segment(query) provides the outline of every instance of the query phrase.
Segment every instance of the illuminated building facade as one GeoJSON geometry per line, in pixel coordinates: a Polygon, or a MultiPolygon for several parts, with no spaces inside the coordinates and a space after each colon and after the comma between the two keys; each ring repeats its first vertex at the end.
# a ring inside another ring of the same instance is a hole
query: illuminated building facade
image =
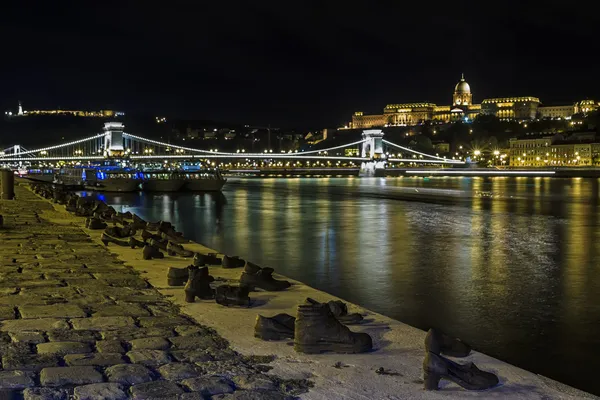
{"type": "Polygon", "coordinates": [[[85,117],[98,117],[105,118],[116,117],[125,115],[125,113],[120,111],[108,110],[91,111],[77,110],[64,110],[60,109],[54,110],[24,110],[20,101],[19,100],[18,106],[18,110],[16,114],[6,110],[5,115],[10,117],[13,116],[41,115],[67,115],[85,117]]]}
{"type": "Polygon", "coordinates": [[[351,128],[357,128],[366,129],[374,127],[417,125],[426,121],[435,121],[445,123],[461,120],[468,122],[480,115],[493,115],[504,120],[523,120],[539,118],[570,118],[573,114],[597,110],[600,105],[593,100],[584,100],[571,105],[559,106],[542,106],[539,98],[530,96],[495,98],[485,99],[479,104],[474,104],[470,86],[466,81],[463,75],[455,87],[452,98],[452,105],[439,106],[429,102],[390,104],[386,105],[382,114],[366,115],[362,112],[355,112],[352,118],[351,128]]]}
{"type": "Polygon", "coordinates": [[[583,132],[581,133],[576,133],[567,138],[559,134],[552,136],[544,136],[517,138],[510,139],[509,144],[510,166],[519,167],[544,167],[553,166],[570,167],[600,165],[600,141],[597,141],[595,132],[583,132]]]}

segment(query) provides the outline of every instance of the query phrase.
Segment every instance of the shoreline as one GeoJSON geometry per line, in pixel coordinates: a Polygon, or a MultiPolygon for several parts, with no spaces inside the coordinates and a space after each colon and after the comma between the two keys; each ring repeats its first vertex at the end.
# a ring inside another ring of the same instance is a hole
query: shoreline
{"type": "MultiPolygon", "coordinates": [[[[130,265],[161,293],[180,307],[182,312],[200,323],[210,326],[231,343],[232,348],[246,355],[277,355],[277,359],[268,365],[275,367],[269,372],[285,378],[308,379],[316,384],[308,393],[301,395],[301,399],[395,399],[400,398],[433,399],[443,395],[462,398],[484,398],[500,396],[504,398],[535,399],[546,396],[563,399],[596,398],[595,396],[544,377],[521,369],[475,351],[468,357],[458,362],[474,361],[480,369],[496,372],[502,385],[484,392],[470,392],[443,380],[441,391],[427,392],[422,389],[422,374],[421,365],[424,354],[423,343],[425,332],[384,316],[347,302],[350,312],[364,312],[369,323],[350,326],[351,330],[367,332],[373,337],[375,351],[364,354],[335,354],[307,355],[295,353],[289,342],[264,342],[253,337],[254,320],[257,314],[270,316],[283,312],[295,315],[295,306],[309,296],[321,302],[338,298],[290,279],[295,285],[283,292],[253,292],[250,297],[257,304],[251,309],[222,307],[213,301],[190,303],[183,302],[183,289],[170,287],[166,283],[167,266],[184,267],[190,264],[189,259],[165,256],[163,260],[142,261],[140,248],[135,250],[109,245],[108,250],[130,265]],[[397,375],[378,375],[375,370],[381,367],[397,375]]],[[[209,267],[210,273],[217,278],[232,280],[239,278],[242,269],[224,269],[220,267],[209,267]]],[[[54,209],[63,214],[62,221],[68,220],[82,227],[84,219],[67,213],[63,207],[54,205],[54,209]]],[[[214,251],[196,243],[190,243],[184,246],[195,251],[214,251]]],[[[98,244],[101,232],[81,228],[98,244]]]]}

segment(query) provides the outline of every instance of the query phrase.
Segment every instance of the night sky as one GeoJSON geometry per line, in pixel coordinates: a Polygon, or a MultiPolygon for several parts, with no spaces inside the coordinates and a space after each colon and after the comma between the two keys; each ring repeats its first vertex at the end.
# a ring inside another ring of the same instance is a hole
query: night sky
{"type": "Polygon", "coordinates": [[[2,53],[0,65],[0,106],[5,110],[22,100],[25,108],[115,109],[133,112],[290,127],[332,127],[348,121],[356,110],[379,114],[386,103],[426,101],[449,105],[453,88],[463,71],[477,102],[487,97],[530,95],[539,97],[546,104],[566,104],[585,98],[600,99],[600,80],[598,76],[598,14],[579,3],[545,1],[532,6],[524,2],[442,2],[423,2],[421,7],[398,1],[285,1],[111,2],[47,1],[3,3],[0,18],[2,53]]]}

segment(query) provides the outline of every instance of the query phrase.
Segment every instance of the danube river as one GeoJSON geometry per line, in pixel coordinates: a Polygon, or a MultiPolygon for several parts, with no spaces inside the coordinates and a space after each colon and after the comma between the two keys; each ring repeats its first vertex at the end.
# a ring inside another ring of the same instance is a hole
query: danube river
{"type": "Polygon", "coordinates": [[[524,368],[595,393],[600,393],[596,372],[600,370],[600,267],[600,180],[576,178],[377,178],[363,179],[362,178],[230,179],[222,194],[126,194],[105,195],[108,202],[153,221],[161,219],[171,221],[189,238],[230,255],[238,255],[317,288],[422,329],[437,327],[468,342],[476,349],[524,368]],[[402,201],[407,196],[422,196],[423,201],[402,201]]]}

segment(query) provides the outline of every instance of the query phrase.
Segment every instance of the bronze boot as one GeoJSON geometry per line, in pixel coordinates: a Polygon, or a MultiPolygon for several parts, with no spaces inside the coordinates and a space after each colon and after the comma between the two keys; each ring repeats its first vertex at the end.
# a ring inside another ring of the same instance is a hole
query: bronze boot
{"type": "Polygon", "coordinates": [[[159,251],[159,249],[153,246],[146,244],[143,249],[143,259],[146,260],[150,260],[154,258],[158,259],[162,259],[164,258],[164,254],[163,253],[159,251]]]}
{"type": "Polygon", "coordinates": [[[210,299],[214,298],[214,292],[210,286],[210,276],[208,272],[208,267],[204,267],[188,266],[188,279],[184,287],[185,295],[185,302],[194,302],[196,297],[203,299],[210,299]]]}
{"type": "Polygon", "coordinates": [[[307,298],[305,303],[298,306],[297,317],[295,323],[294,346],[296,351],[310,354],[328,351],[340,353],[360,353],[372,350],[372,338],[366,333],[353,332],[334,317],[328,305],[319,303],[311,299],[307,298]]]}

